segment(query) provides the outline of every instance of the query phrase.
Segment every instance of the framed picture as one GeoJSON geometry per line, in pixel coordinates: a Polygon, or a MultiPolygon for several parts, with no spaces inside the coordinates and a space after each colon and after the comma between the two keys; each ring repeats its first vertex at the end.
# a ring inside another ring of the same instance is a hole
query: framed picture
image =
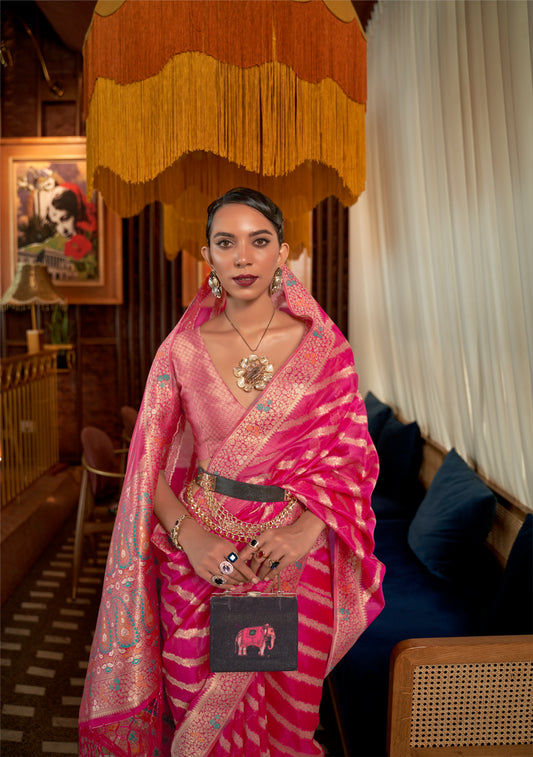
{"type": "Polygon", "coordinates": [[[51,275],[54,285],[69,304],[116,304],[122,302],[122,225],[120,217],[106,208],[99,194],[87,195],[86,141],[84,137],[3,138],[0,143],[2,192],[0,202],[1,236],[1,293],[5,292],[12,281],[18,262],[38,262],[46,264],[51,275]]]}

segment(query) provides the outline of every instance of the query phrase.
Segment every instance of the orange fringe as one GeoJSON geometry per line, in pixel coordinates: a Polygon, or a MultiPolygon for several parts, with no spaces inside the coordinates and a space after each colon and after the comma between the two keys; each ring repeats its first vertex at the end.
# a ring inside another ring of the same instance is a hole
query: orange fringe
{"type": "Polygon", "coordinates": [[[189,53],[174,58],[158,76],[143,82],[122,86],[103,79],[97,82],[87,123],[87,162],[88,190],[99,189],[109,207],[123,217],[135,215],[147,204],[156,200],[171,205],[192,185],[210,200],[226,189],[236,185],[260,185],[281,203],[288,217],[300,216],[325,197],[334,194],[346,205],[352,205],[365,187],[365,107],[350,100],[334,82],[326,80],[314,85],[301,80],[286,66],[271,63],[249,69],[234,68],[199,53],[189,53]],[[160,92],[181,92],[179,97],[161,98],[160,92]],[[275,95],[280,92],[284,93],[283,103],[275,95]],[[198,81],[206,83],[199,89],[198,81]]]}
{"type": "Polygon", "coordinates": [[[349,98],[360,103],[366,103],[366,39],[357,18],[348,24],[336,18],[320,0],[297,2],[290,0],[256,0],[252,2],[205,0],[180,0],[176,3],[165,0],[127,0],[113,15],[99,16],[97,6],[84,46],[84,79],[85,113],[87,117],[97,78],[110,79],[120,84],[127,84],[147,79],[159,73],[170,59],[178,54],[192,51],[201,52],[225,63],[244,68],[271,62],[279,62],[291,67],[300,79],[315,83],[326,78],[336,81],[349,98]]]}
{"type": "Polygon", "coordinates": [[[349,23],[339,22],[322,1],[258,0],[248,3],[211,0],[127,0],[107,18],[95,14],[85,45],[85,79],[87,103],[87,191],[100,190],[107,205],[122,217],[134,216],[150,203],[160,200],[165,206],[165,251],[170,258],[183,248],[198,256],[205,239],[205,213],[208,203],[232,186],[249,186],[265,192],[282,208],[287,224],[286,236],[295,254],[310,247],[308,213],[323,199],[334,194],[346,206],[352,205],[365,188],[365,160],[366,41],[357,19],[349,23]]]}
{"type": "Polygon", "coordinates": [[[314,85],[299,79],[291,69],[281,64],[271,63],[246,69],[229,66],[201,53],[186,53],[172,59],[160,74],[145,81],[122,86],[101,78],[96,85],[87,122],[87,154],[89,179],[99,167],[108,168],[127,182],[140,183],[151,181],[186,154],[202,151],[223,157],[250,171],[270,176],[284,176],[306,160],[315,161],[335,168],[350,191],[356,196],[360,187],[358,177],[364,145],[364,127],[365,107],[349,99],[335,83],[328,79],[314,85]]]}

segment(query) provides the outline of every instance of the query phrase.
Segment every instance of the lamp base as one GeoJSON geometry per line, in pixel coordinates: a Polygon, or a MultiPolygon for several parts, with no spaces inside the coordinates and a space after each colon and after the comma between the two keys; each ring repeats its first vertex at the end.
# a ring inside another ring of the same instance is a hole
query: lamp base
{"type": "Polygon", "coordinates": [[[31,354],[41,352],[44,348],[44,331],[37,329],[26,330],[27,347],[27,351],[31,354]]]}

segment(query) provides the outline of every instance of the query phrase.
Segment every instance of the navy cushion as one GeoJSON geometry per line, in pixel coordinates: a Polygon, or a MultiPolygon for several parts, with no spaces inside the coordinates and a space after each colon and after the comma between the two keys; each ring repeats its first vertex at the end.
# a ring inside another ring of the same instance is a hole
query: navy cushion
{"type": "Polygon", "coordinates": [[[393,497],[374,491],[372,495],[371,504],[377,520],[388,519],[402,519],[404,518],[411,519],[414,513],[414,509],[407,507],[404,502],[399,501],[397,497],[393,497]]]}
{"type": "Polygon", "coordinates": [[[379,459],[380,471],[376,486],[376,490],[379,494],[391,497],[404,504],[414,511],[422,499],[423,489],[418,479],[418,474],[422,460],[422,450],[423,442],[418,424],[415,422],[404,424],[397,420],[394,416],[390,416],[386,421],[380,434],[376,447],[379,459]]]}
{"type": "Polygon", "coordinates": [[[448,580],[462,580],[474,568],[479,549],[483,544],[492,526],[496,507],[496,496],[458,454],[453,448],[446,456],[435,476],[409,527],[408,542],[411,548],[424,565],[435,575],[448,580]]]}
{"type": "Polygon", "coordinates": [[[487,634],[533,634],[533,514],[528,514],[514,542],[506,564],[502,579],[496,592],[488,614],[488,625],[487,634]]]}
{"type": "Polygon", "coordinates": [[[477,635],[481,632],[483,613],[491,586],[492,577],[498,574],[499,567],[495,559],[487,549],[480,550],[479,567],[483,577],[457,585],[441,579],[430,573],[412,552],[407,543],[408,519],[389,519],[376,522],[375,535],[375,554],[386,566],[383,587],[385,607],[331,673],[340,700],[339,704],[348,742],[349,754],[364,757],[386,757],[385,738],[387,726],[387,705],[390,658],[394,646],[402,640],[410,638],[477,635]]]}
{"type": "Polygon", "coordinates": [[[370,390],[366,395],[364,400],[367,413],[369,434],[375,446],[382,429],[386,421],[392,414],[392,408],[388,405],[380,401],[370,390]]]}
{"type": "MultiPolygon", "coordinates": [[[[372,637],[374,644],[380,637],[393,645],[403,639],[414,637],[457,636],[474,634],[480,631],[482,597],[486,584],[485,580],[470,580],[470,576],[465,576],[459,587],[438,577],[424,566],[409,547],[407,540],[410,523],[405,519],[391,519],[377,522],[375,529],[375,556],[387,566],[383,582],[385,608],[360,638],[356,645],[361,645],[365,639],[372,637]]],[[[485,571],[496,561],[484,546],[484,555],[480,557],[485,571]]]]}

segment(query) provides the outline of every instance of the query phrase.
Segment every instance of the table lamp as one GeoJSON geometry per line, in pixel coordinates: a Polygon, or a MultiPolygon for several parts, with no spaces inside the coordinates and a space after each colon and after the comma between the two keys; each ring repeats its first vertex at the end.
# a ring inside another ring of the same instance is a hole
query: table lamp
{"type": "Polygon", "coordinates": [[[4,309],[10,307],[21,309],[31,307],[32,329],[26,331],[27,347],[29,353],[39,352],[43,348],[44,332],[37,328],[36,311],[34,306],[39,305],[67,304],[65,300],[54,288],[50,274],[46,265],[42,263],[18,263],[14,280],[0,300],[0,306],[4,309]]]}

